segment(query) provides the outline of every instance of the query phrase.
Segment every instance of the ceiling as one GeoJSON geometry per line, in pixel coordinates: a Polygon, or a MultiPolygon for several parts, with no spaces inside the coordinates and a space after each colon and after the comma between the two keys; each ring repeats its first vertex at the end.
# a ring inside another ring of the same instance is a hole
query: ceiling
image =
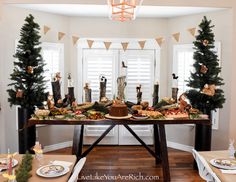
{"type": "MultiPolygon", "coordinates": [[[[74,4],[15,4],[12,6],[15,6],[21,8],[40,11],[50,13],[68,16],[73,16],[94,17],[107,17],[109,9],[107,5],[96,5],[74,4]]],[[[169,18],[179,16],[183,16],[187,15],[203,13],[222,10],[225,8],[218,8],[196,7],[181,7],[159,6],[142,6],[138,9],[137,16],[138,17],[160,18],[169,18]]]]}

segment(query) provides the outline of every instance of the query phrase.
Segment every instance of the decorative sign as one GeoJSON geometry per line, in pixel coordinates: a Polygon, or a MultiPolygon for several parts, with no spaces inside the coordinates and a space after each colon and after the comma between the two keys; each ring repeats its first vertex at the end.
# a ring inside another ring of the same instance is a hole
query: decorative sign
{"type": "Polygon", "coordinates": [[[58,40],[60,41],[65,35],[66,34],[62,32],[58,32],[58,40]]]}
{"type": "Polygon", "coordinates": [[[122,42],[121,44],[123,48],[124,51],[126,51],[128,46],[129,42],[122,42]]]}

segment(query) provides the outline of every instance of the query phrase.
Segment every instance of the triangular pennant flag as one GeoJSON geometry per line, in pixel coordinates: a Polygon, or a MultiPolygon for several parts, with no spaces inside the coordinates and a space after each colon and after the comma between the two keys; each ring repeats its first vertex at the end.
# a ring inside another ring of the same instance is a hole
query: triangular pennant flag
{"type": "Polygon", "coordinates": [[[72,36],[73,45],[75,45],[79,39],[80,38],[76,36],[72,36]]]}
{"type": "Polygon", "coordinates": [[[94,40],[87,40],[87,41],[89,48],[92,48],[92,46],[94,42],[94,40]]]}
{"type": "Polygon", "coordinates": [[[178,33],[172,34],[172,35],[176,42],[179,42],[180,35],[179,31],[178,33]]]}
{"type": "Polygon", "coordinates": [[[66,34],[62,32],[58,32],[58,40],[61,40],[65,35],[66,34]]]}
{"type": "Polygon", "coordinates": [[[122,42],[121,44],[123,48],[124,51],[126,51],[128,46],[129,42],[122,42]]]}
{"type": "Polygon", "coordinates": [[[155,39],[157,43],[159,46],[160,47],[161,47],[163,42],[164,42],[164,37],[159,37],[155,39]]]}
{"type": "Polygon", "coordinates": [[[143,41],[138,41],[139,44],[142,50],[144,48],[146,41],[147,40],[143,41]]]}
{"type": "Polygon", "coordinates": [[[109,50],[110,46],[112,42],[104,42],[104,44],[107,50],[109,50]]]}
{"type": "Polygon", "coordinates": [[[50,29],[50,27],[49,27],[45,25],[44,25],[43,29],[44,31],[44,36],[50,29]]]}
{"type": "Polygon", "coordinates": [[[189,33],[193,36],[195,36],[196,28],[194,27],[195,28],[190,28],[188,29],[189,33]]]}

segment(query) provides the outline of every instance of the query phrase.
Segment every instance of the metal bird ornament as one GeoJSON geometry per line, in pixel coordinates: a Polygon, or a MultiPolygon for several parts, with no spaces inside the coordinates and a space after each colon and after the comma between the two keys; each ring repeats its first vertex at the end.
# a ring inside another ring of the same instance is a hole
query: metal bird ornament
{"type": "Polygon", "coordinates": [[[178,79],[178,77],[174,72],[172,75],[173,79],[178,79]]]}

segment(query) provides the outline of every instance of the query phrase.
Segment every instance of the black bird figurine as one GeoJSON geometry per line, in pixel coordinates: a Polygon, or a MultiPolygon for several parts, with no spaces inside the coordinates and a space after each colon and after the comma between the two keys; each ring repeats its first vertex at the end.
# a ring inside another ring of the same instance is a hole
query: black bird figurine
{"type": "Polygon", "coordinates": [[[177,74],[176,76],[174,72],[172,75],[173,79],[178,79],[178,78],[177,74]]]}
{"type": "Polygon", "coordinates": [[[127,68],[127,67],[124,62],[123,60],[122,62],[122,68],[127,68]]]}

